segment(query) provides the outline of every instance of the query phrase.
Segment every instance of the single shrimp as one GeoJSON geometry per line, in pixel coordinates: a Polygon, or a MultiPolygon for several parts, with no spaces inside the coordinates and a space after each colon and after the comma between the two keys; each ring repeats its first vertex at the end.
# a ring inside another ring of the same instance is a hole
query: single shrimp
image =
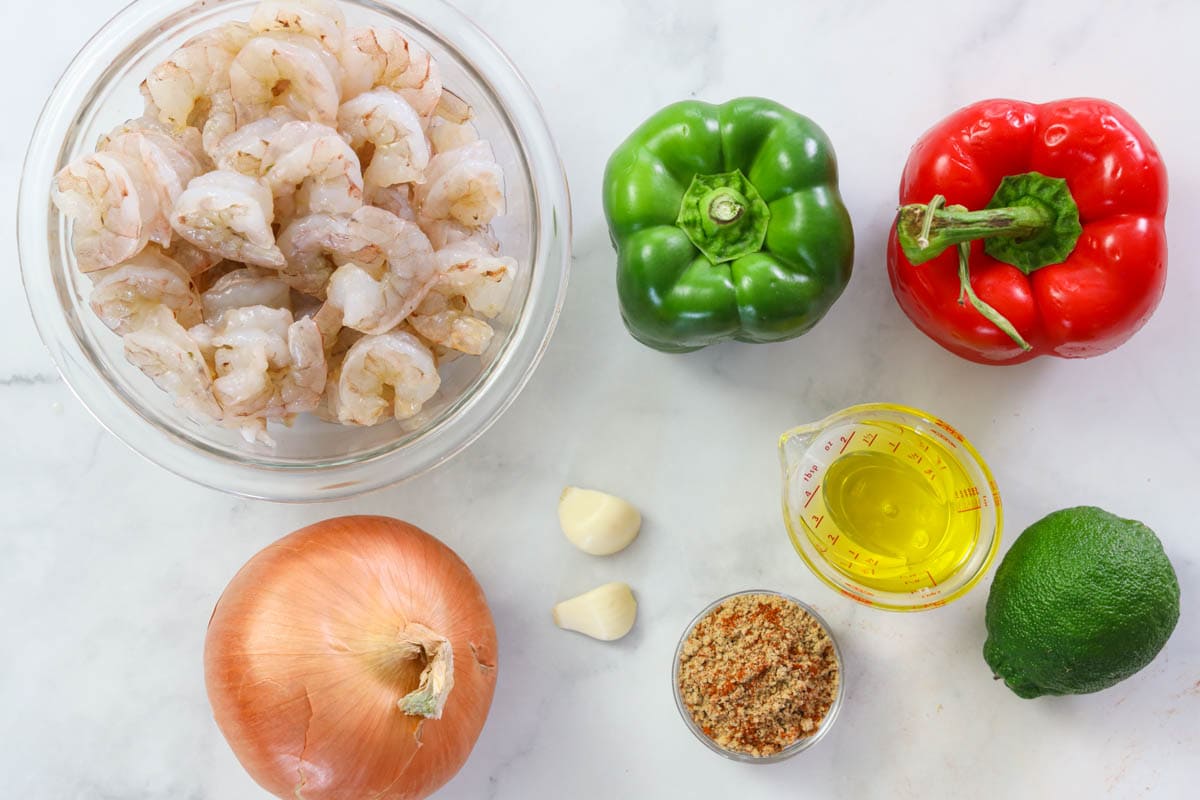
{"type": "Polygon", "coordinates": [[[488,323],[473,316],[465,302],[455,302],[450,298],[436,291],[430,291],[406,321],[421,338],[435,345],[471,355],[480,355],[486,350],[493,337],[494,331],[488,323]]]}
{"type": "Polygon", "coordinates": [[[130,128],[128,123],[101,143],[101,151],[121,154],[139,162],[148,181],[157,193],[156,212],[153,216],[148,239],[165,247],[170,247],[172,236],[169,214],[176,200],[190,181],[204,171],[202,164],[182,143],[160,131],[130,128]]]}
{"type": "Polygon", "coordinates": [[[207,152],[236,127],[235,109],[231,92],[229,73],[231,64],[238,53],[253,36],[253,31],[246,24],[233,22],[202,33],[187,42],[153,70],[141,86],[147,101],[147,113],[176,130],[195,127],[203,131],[203,144],[207,152]]]}
{"type": "Polygon", "coordinates": [[[326,359],[324,338],[316,322],[310,318],[295,319],[288,329],[288,343],[290,362],[280,384],[280,398],[285,413],[291,414],[315,410],[320,402],[328,376],[328,364],[326,359]]]}
{"type": "MultiPolygon", "coordinates": [[[[264,414],[256,416],[239,416],[223,412],[218,422],[224,427],[238,431],[245,441],[252,444],[259,443],[274,447],[275,442],[267,431],[267,423],[268,415],[264,414]]],[[[188,329],[188,333],[196,342],[207,361],[213,362],[216,352],[216,347],[213,342],[217,332],[205,322],[188,329]]],[[[286,414],[279,417],[286,419],[286,414]]]]}
{"type": "Polygon", "coordinates": [[[159,214],[158,194],[147,178],[140,161],[120,153],[93,153],[73,161],[56,175],[52,191],[52,202],[73,222],[73,244],[79,270],[85,273],[114,266],[133,257],[146,246],[159,214]]]}
{"type": "Polygon", "coordinates": [[[179,235],[201,249],[220,255],[224,258],[249,264],[279,268],[285,263],[282,254],[276,245],[272,228],[273,204],[270,190],[257,180],[232,171],[218,170],[194,178],[177,200],[171,215],[171,225],[179,235]]]}
{"type": "Polygon", "coordinates": [[[288,264],[280,270],[280,277],[297,291],[324,298],[328,281],[337,267],[352,262],[364,268],[375,277],[382,275],[389,260],[407,258],[404,242],[411,230],[403,220],[382,209],[365,206],[348,215],[315,214],[293,220],[279,235],[278,244],[288,264]]]}
{"type": "Polygon", "coordinates": [[[435,252],[439,273],[432,291],[448,297],[462,297],[473,311],[489,318],[495,317],[502,311],[511,291],[517,264],[514,259],[496,255],[487,248],[486,244],[477,239],[467,239],[448,245],[435,252]]]}
{"type": "Polygon", "coordinates": [[[358,153],[371,153],[363,177],[367,186],[385,187],[421,180],[430,158],[430,149],[424,133],[421,119],[401,95],[391,89],[379,88],[358,95],[342,104],[338,113],[338,128],[358,153]]]}
{"type": "Polygon", "coordinates": [[[279,106],[271,108],[267,116],[243,126],[222,140],[213,155],[217,168],[233,171],[256,178],[261,177],[265,171],[263,162],[271,141],[284,125],[297,120],[296,116],[288,109],[279,106]]]}
{"type": "Polygon", "coordinates": [[[467,226],[478,227],[487,225],[496,215],[504,213],[503,173],[496,161],[490,145],[485,141],[481,140],[437,154],[430,160],[424,183],[416,184],[415,195],[422,218],[437,220],[452,220],[467,226]]]}
{"type": "Polygon", "coordinates": [[[421,117],[429,118],[437,108],[443,91],[440,74],[436,63],[423,47],[405,38],[399,31],[389,28],[364,28],[349,31],[339,57],[343,65],[342,92],[343,100],[348,100],[373,88],[382,87],[396,90],[421,117]]]}
{"type": "Polygon", "coordinates": [[[363,337],[354,343],[345,354],[339,368],[332,373],[327,388],[329,411],[342,424],[373,425],[389,417],[401,420],[415,416],[440,387],[440,377],[432,353],[412,333],[394,332],[381,335],[363,337]]]}
{"type": "Polygon", "coordinates": [[[220,419],[221,409],[214,396],[212,372],[198,344],[180,324],[170,309],[164,305],[158,305],[137,329],[125,335],[123,341],[126,359],[152,379],[157,386],[172,397],[176,406],[198,420],[207,421],[220,419]]]}
{"type": "Polygon", "coordinates": [[[427,293],[437,274],[437,263],[431,246],[419,227],[389,214],[396,237],[386,244],[386,268],[382,272],[352,261],[339,266],[330,279],[327,289],[328,303],[341,312],[342,324],[368,334],[382,334],[392,329],[415,309],[427,293]]]}
{"type": "Polygon", "coordinates": [[[345,29],[345,18],[339,5],[333,0],[263,0],[253,10],[249,22],[250,27],[259,32],[279,32],[305,35],[314,38],[333,54],[339,52],[343,41],[345,29]]]}
{"type": "Polygon", "coordinates": [[[296,214],[327,213],[351,213],[363,205],[363,181],[359,161],[353,149],[333,128],[314,122],[294,122],[283,125],[272,139],[263,157],[264,179],[276,197],[285,198],[294,196],[296,214]]]}
{"type": "Polygon", "coordinates": [[[236,55],[229,68],[230,87],[238,124],[243,125],[266,116],[273,106],[284,106],[301,118],[331,124],[335,122],[340,101],[339,80],[340,70],[335,58],[314,39],[296,34],[264,34],[251,39],[236,55]]]}
{"type": "Polygon", "coordinates": [[[141,117],[130,119],[98,138],[96,151],[108,150],[113,140],[127,133],[151,132],[167,136],[191,155],[200,166],[200,172],[207,171],[212,168],[212,164],[203,147],[202,133],[196,127],[176,128],[160,120],[157,113],[146,113],[141,117]]]}
{"type": "Polygon", "coordinates": [[[183,268],[156,248],[148,247],[129,261],[100,272],[93,273],[94,285],[89,300],[92,309],[109,328],[123,335],[139,328],[156,313],[159,306],[167,306],[182,326],[189,327],[200,322],[200,301],[190,277],[183,268]]]}
{"type": "Polygon", "coordinates": [[[291,310],[292,305],[290,287],[272,273],[251,267],[234,270],[224,275],[211,285],[200,297],[205,322],[211,325],[217,325],[225,312],[233,309],[255,306],[291,310]]]}
{"type": "MultiPolygon", "coordinates": [[[[353,212],[348,221],[346,241],[336,255],[341,259],[340,263],[355,263],[380,276],[389,264],[401,264],[411,259],[423,259],[432,248],[418,226],[383,209],[365,206],[353,212]]],[[[423,275],[426,268],[422,263],[416,268],[423,275]]]]}
{"type": "Polygon", "coordinates": [[[288,329],[293,320],[290,310],[258,306],[228,310],[213,328],[214,363],[217,376],[213,384],[213,392],[225,415],[235,417],[267,416],[277,393],[271,372],[285,368],[291,361],[287,343],[288,329]]]}

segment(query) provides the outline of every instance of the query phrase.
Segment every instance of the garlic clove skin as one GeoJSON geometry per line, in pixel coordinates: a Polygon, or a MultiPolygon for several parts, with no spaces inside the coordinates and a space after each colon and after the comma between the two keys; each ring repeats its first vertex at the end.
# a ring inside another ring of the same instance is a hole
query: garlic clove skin
{"type": "Polygon", "coordinates": [[[612,641],[622,638],[632,629],[636,620],[637,604],[630,587],[624,582],[612,582],[560,603],[553,608],[554,623],[560,628],[578,632],[602,641],[612,641]]]}
{"type": "Polygon", "coordinates": [[[633,505],[618,497],[598,491],[568,486],[561,494],[558,510],[560,525],[567,539],[582,551],[594,555],[610,555],[621,551],[635,540],[640,530],[642,519],[640,513],[633,505]]]}

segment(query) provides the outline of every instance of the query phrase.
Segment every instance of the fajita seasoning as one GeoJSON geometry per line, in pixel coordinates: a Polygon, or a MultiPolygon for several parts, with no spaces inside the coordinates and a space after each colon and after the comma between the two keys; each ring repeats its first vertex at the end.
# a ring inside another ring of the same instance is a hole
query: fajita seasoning
{"type": "Polygon", "coordinates": [[[818,732],[838,693],[840,669],[833,641],[821,623],[795,602],[774,593],[732,595],[698,620],[683,643],[676,677],[683,705],[699,729],[722,749],[757,757],[771,756],[818,732]]]}

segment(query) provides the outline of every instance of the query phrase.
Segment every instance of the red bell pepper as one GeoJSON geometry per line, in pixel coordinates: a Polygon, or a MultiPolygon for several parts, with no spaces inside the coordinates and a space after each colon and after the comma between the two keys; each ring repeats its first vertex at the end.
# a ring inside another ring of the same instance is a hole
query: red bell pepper
{"type": "Polygon", "coordinates": [[[921,330],[951,352],[980,363],[1018,363],[1043,354],[1070,358],[1100,355],[1122,344],[1148,320],[1161,298],[1166,276],[1165,216],[1167,201],[1167,176],[1155,145],[1131,116],[1108,101],[1080,98],[1037,104],[1002,99],[983,101],[956,111],[925,134],[913,147],[899,186],[901,208],[889,240],[888,267],[893,290],[904,311],[921,330]]]}

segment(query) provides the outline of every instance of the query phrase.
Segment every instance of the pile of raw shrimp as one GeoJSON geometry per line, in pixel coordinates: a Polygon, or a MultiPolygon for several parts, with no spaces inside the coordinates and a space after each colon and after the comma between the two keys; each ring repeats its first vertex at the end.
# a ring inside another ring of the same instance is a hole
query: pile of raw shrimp
{"type": "Polygon", "coordinates": [[[481,355],[494,335],[489,322],[505,305],[517,263],[501,256],[489,222],[504,209],[503,176],[489,144],[479,138],[466,103],[442,87],[437,65],[427,51],[395,29],[349,27],[334,0],[267,0],[256,7],[248,23],[230,23],[199,34],[154,69],[142,85],[145,112],[102,138],[95,152],[72,162],[55,177],[53,201],[73,223],[72,241],[78,267],[94,281],[89,304],[106,325],[123,337],[125,355],[192,417],[238,429],[247,440],[272,444],[266,425],[307,411],[344,425],[363,425],[414,417],[440,388],[439,366],[462,354],[481,355]]]}

